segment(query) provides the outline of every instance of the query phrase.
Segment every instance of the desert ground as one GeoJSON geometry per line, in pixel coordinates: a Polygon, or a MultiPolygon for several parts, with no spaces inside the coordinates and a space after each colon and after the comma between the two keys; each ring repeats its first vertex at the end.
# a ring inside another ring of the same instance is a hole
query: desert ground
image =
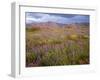
{"type": "Polygon", "coordinates": [[[89,64],[89,24],[87,23],[83,23],[65,24],[59,24],[51,22],[48,22],[44,23],[40,23],[26,24],[26,56],[26,67],[46,66],[52,66],[69,65],[78,65],[89,64]]]}

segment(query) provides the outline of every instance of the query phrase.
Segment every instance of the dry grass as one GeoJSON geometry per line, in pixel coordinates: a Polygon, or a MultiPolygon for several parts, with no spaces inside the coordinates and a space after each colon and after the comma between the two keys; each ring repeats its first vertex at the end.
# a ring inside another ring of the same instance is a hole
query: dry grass
{"type": "Polygon", "coordinates": [[[37,66],[47,66],[62,65],[66,65],[83,64],[88,64],[89,62],[89,44],[88,27],[86,26],[83,32],[83,28],[74,27],[73,29],[73,26],[71,27],[66,28],[68,27],[59,27],[39,28],[40,29],[36,28],[32,28],[26,29],[26,65],[28,68],[29,64],[35,64],[36,62],[37,66]],[[37,55],[35,55],[33,57],[33,53],[37,55]]]}

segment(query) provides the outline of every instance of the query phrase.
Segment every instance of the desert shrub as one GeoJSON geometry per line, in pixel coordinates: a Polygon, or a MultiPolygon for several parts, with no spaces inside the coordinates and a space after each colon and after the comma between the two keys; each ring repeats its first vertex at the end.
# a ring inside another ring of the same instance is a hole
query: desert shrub
{"type": "Polygon", "coordinates": [[[62,41],[58,39],[59,40],[54,40],[53,39],[52,44],[60,44],[62,41]]]}
{"type": "Polygon", "coordinates": [[[78,40],[78,35],[74,34],[73,35],[69,35],[68,38],[68,39],[73,40],[78,40]]]}
{"type": "MultiPolygon", "coordinates": [[[[89,41],[87,40],[84,41],[80,48],[79,44],[73,41],[69,42],[66,43],[70,45],[65,45],[62,47],[61,48],[60,43],[58,47],[60,48],[53,47],[52,49],[52,45],[49,49],[49,43],[48,45],[48,49],[49,50],[45,51],[45,48],[40,48],[40,50],[37,54],[37,55],[34,54],[34,56],[37,56],[41,58],[39,63],[40,63],[41,66],[47,66],[62,65],[66,65],[81,64],[85,64],[89,63],[89,41]]],[[[27,63],[29,63],[35,60],[37,58],[35,57],[29,57],[27,61],[27,63]]]]}
{"type": "Polygon", "coordinates": [[[34,46],[46,44],[45,43],[42,39],[38,38],[40,37],[36,38],[38,37],[26,36],[26,50],[28,51],[32,51],[32,49],[34,46]]]}
{"type": "Polygon", "coordinates": [[[37,27],[32,27],[30,28],[26,28],[26,31],[31,32],[37,31],[41,29],[37,27]]]}
{"type": "Polygon", "coordinates": [[[76,42],[74,42],[71,44],[66,48],[65,47],[65,51],[68,57],[68,61],[69,60],[71,64],[85,64],[89,63],[89,46],[88,41],[86,42],[85,40],[85,42],[82,46],[81,48],[76,42]]]}
{"type": "Polygon", "coordinates": [[[82,45],[82,49],[79,48],[79,52],[77,54],[75,58],[75,63],[78,64],[88,64],[89,62],[89,41],[84,41],[86,42],[82,45]]]}
{"type": "Polygon", "coordinates": [[[26,53],[26,64],[28,64],[32,63],[37,59],[37,55],[33,52],[28,52],[30,53],[26,53]]]}
{"type": "Polygon", "coordinates": [[[74,43],[70,43],[68,46],[64,46],[64,48],[62,49],[57,50],[59,49],[53,49],[49,51],[46,53],[45,52],[45,56],[44,54],[41,60],[41,65],[43,66],[47,66],[62,65],[69,65],[73,64],[71,65],[78,64],[85,64],[89,63],[89,48],[88,44],[85,43],[81,49],[80,47],[77,43],[73,42],[74,43]]]}
{"type": "Polygon", "coordinates": [[[76,64],[76,56],[81,53],[79,52],[81,51],[79,45],[77,43],[73,42],[73,43],[69,45],[67,51],[66,50],[68,57],[69,55],[69,58],[71,62],[71,64],[76,64]]]}
{"type": "Polygon", "coordinates": [[[33,44],[33,40],[30,38],[26,38],[26,52],[28,52],[32,51],[33,44]]]}
{"type": "Polygon", "coordinates": [[[68,61],[68,59],[67,55],[63,53],[59,50],[60,51],[56,50],[58,51],[54,50],[52,50],[48,52],[42,57],[41,64],[43,66],[51,66],[58,65],[62,65],[71,64],[69,62],[71,61],[68,61]]]}
{"type": "Polygon", "coordinates": [[[84,35],[83,34],[82,39],[88,39],[90,37],[88,35],[84,35]]]}
{"type": "Polygon", "coordinates": [[[89,54],[87,53],[80,53],[76,58],[76,64],[88,64],[89,62],[89,54]]]}

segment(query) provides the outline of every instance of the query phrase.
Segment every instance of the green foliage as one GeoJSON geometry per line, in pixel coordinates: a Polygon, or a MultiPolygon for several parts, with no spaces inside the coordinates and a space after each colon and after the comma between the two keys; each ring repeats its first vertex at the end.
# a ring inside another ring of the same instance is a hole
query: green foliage
{"type": "Polygon", "coordinates": [[[26,38],[26,52],[32,52],[32,48],[34,44],[33,39],[29,38],[26,38]]]}
{"type": "Polygon", "coordinates": [[[84,35],[83,34],[82,39],[88,39],[90,37],[88,35],[84,35]]]}
{"type": "Polygon", "coordinates": [[[78,40],[79,36],[75,34],[71,35],[70,36],[69,34],[68,39],[73,40],[78,40]]]}
{"type": "Polygon", "coordinates": [[[44,55],[41,61],[41,65],[44,66],[48,66],[61,65],[69,64],[68,58],[66,54],[59,52],[55,50],[52,50],[50,51],[44,55]]]}
{"type": "Polygon", "coordinates": [[[76,64],[88,64],[89,62],[89,54],[85,53],[80,53],[76,58],[76,64]]]}
{"type": "Polygon", "coordinates": [[[31,53],[26,53],[26,63],[28,64],[32,63],[37,59],[37,55],[35,53],[29,52],[31,53]]]}
{"type": "Polygon", "coordinates": [[[53,39],[51,42],[51,44],[58,44],[62,43],[62,41],[58,39],[57,41],[57,39],[53,39]]]}
{"type": "Polygon", "coordinates": [[[26,31],[31,32],[39,31],[41,29],[37,27],[31,27],[33,28],[29,27],[31,28],[26,28],[26,31]]]}
{"type": "Polygon", "coordinates": [[[81,50],[81,48],[78,48],[79,51],[76,56],[74,60],[75,62],[75,64],[89,64],[89,42],[88,41],[84,41],[87,42],[83,44],[85,45],[83,45],[81,50]]]}

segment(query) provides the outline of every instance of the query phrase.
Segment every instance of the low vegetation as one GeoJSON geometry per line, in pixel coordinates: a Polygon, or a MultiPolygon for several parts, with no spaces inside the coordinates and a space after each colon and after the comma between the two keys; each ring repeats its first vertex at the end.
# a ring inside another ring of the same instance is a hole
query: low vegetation
{"type": "MultiPolygon", "coordinates": [[[[31,63],[31,65],[32,67],[37,66],[49,66],[66,65],[72,65],[85,64],[89,64],[89,37],[88,32],[83,30],[83,28],[80,28],[78,31],[78,26],[77,28],[76,26],[77,30],[74,29],[72,25],[71,27],[67,29],[67,27],[62,27],[64,28],[60,27],[56,28],[54,26],[51,30],[50,26],[48,29],[44,28],[33,27],[29,28],[27,26],[26,31],[26,66],[29,67],[31,63]],[[71,32],[69,30],[70,28],[71,32]]],[[[87,30],[88,29],[86,25],[85,30],[87,30]]]]}

